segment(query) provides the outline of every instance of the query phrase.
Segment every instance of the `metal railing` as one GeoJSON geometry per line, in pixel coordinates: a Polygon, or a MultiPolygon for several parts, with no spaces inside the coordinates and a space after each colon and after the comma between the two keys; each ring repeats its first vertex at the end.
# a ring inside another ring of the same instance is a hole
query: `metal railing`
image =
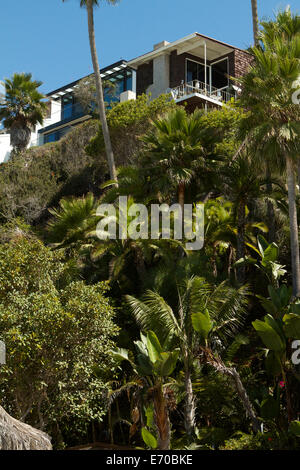
{"type": "Polygon", "coordinates": [[[204,95],[221,103],[230,101],[235,96],[229,92],[227,87],[219,89],[203,82],[197,80],[193,80],[193,81],[181,84],[177,87],[172,89],[171,93],[174,99],[175,100],[179,100],[185,96],[197,93],[203,95],[204,95]]]}

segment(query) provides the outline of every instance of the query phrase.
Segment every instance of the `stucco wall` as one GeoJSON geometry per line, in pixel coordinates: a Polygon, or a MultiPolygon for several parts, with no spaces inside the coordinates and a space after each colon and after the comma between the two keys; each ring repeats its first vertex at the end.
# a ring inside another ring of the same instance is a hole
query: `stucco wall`
{"type": "Polygon", "coordinates": [[[10,145],[10,135],[8,134],[0,134],[0,164],[9,160],[10,153],[12,149],[10,145]]]}

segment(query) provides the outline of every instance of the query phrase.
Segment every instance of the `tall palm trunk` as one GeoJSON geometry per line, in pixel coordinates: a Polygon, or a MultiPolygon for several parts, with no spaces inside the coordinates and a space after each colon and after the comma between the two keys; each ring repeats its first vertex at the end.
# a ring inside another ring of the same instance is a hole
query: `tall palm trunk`
{"type": "MultiPolygon", "coordinates": [[[[242,200],[238,205],[237,220],[237,260],[244,258],[245,254],[245,204],[242,200]]],[[[237,269],[237,279],[240,284],[243,284],[245,281],[245,265],[239,265],[237,269]]]]}
{"type": "Polygon", "coordinates": [[[117,181],[117,177],[112,147],[109,130],[107,122],[105,108],[103,92],[102,83],[98,59],[96,47],[94,21],[93,0],[87,0],[88,25],[90,46],[95,78],[96,85],[97,99],[100,117],[105,145],[110,174],[111,179],[117,181]]]}
{"type": "Polygon", "coordinates": [[[180,183],[178,186],[178,202],[180,205],[182,210],[182,214],[184,214],[184,210],[185,194],[185,185],[184,183],[180,183]]]}
{"type": "Polygon", "coordinates": [[[258,22],[259,24],[258,15],[258,11],[257,0],[251,0],[252,10],[253,29],[254,39],[255,46],[257,46],[259,45],[258,32],[258,22]]]}
{"type": "MultiPolygon", "coordinates": [[[[267,223],[269,230],[268,235],[268,239],[269,243],[271,243],[275,241],[275,213],[273,203],[269,200],[268,199],[267,206],[267,223]]],[[[271,179],[271,173],[269,164],[267,164],[266,173],[266,182],[267,196],[271,196],[273,189],[273,187],[271,179]]]]}
{"type": "Polygon", "coordinates": [[[297,213],[296,201],[295,186],[295,177],[293,161],[289,156],[286,157],[287,177],[289,207],[290,234],[291,252],[292,269],[293,289],[293,297],[300,297],[300,271],[299,248],[298,230],[297,213]]]}
{"type": "Polygon", "coordinates": [[[185,363],[185,402],[184,423],[185,429],[188,436],[191,437],[193,436],[195,429],[195,414],[196,412],[195,399],[192,387],[191,372],[189,364],[185,363]]]}
{"type": "Polygon", "coordinates": [[[170,423],[166,400],[164,394],[162,383],[157,383],[153,390],[154,398],[153,403],[154,401],[155,422],[157,427],[158,433],[158,450],[170,450],[170,423]]]}

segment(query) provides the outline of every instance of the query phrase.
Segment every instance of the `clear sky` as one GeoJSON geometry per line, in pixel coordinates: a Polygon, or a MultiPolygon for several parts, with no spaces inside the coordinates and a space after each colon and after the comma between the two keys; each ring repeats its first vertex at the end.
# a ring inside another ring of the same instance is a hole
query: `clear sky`
{"type": "MultiPolygon", "coordinates": [[[[128,60],[151,50],[154,44],[163,40],[174,41],[195,31],[242,48],[247,47],[252,43],[251,0],[122,0],[118,6],[109,6],[104,3],[95,11],[95,21],[97,45],[100,63],[104,67],[122,58],[128,60]]],[[[0,81],[16,72],[31,72],[35,78],[43,81],[42,91],[46,93],[84,76],[92,71],[88,40],[86,10],[79,8],[79,0],[69,0],[64,3],[60,0],[0,0],[0,42],[1,46],[0,63],[0,81]]],[[[290,4],[293,11],[299,11],[299,0],[258,0],[260,18],[271,17],[276,10],[290,4]]]]}

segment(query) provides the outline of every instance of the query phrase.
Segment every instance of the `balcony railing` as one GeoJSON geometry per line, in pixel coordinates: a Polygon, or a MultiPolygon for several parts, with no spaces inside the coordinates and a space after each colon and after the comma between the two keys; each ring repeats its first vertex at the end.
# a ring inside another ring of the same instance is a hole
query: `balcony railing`
{"type": "Polygon", "coordinates": [[[232,99],[235,96],[229,92],[227,87],[219,89],[203,82],[196,80],[190,82],[184,83],[177,87],[172,89],[171,93],[174,99],[175,100],[179,100],[186,96],[194,94],[199,94],[204,95],[221,103],[224,102],[226,103],[232,99]]]}

